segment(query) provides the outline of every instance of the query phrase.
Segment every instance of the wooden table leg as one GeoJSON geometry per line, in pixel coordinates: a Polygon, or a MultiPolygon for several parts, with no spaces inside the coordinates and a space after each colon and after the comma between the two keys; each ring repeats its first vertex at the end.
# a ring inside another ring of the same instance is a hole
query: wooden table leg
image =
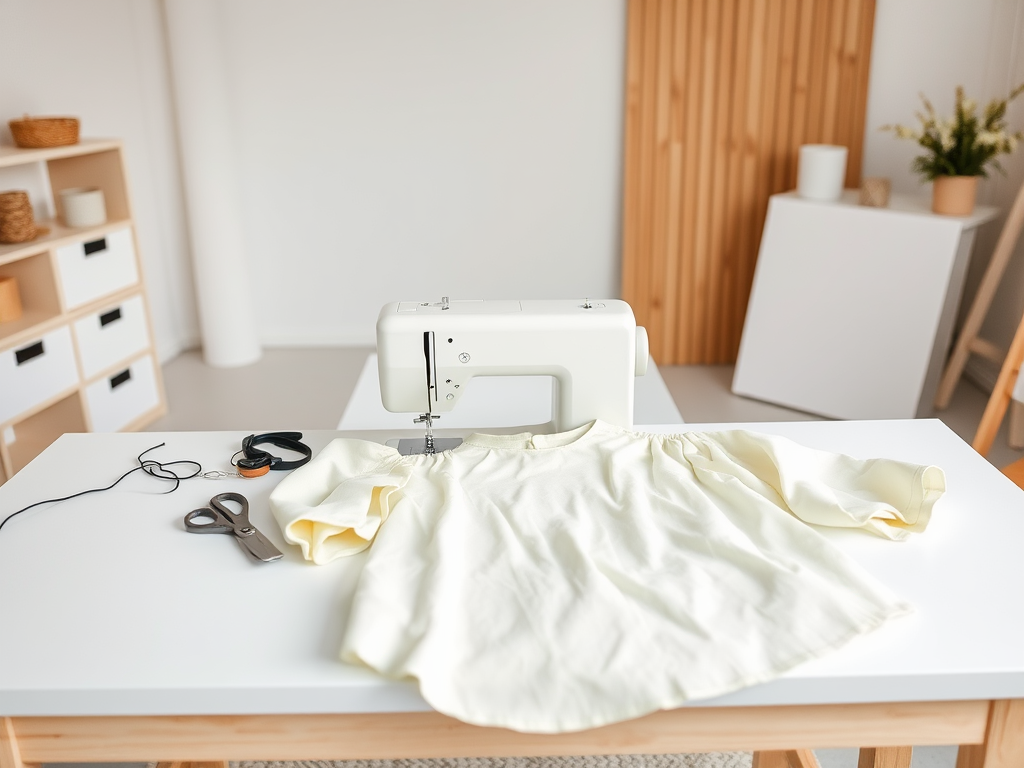
{"type": "Polygon", "coordinates": [[[752,768],[821,768],[812,750],[804,749],[802,750],[774,751],[765,751],[755,752],[753,757],[752,768]]]}
{"type": "Polygon", "coordinates": [[[785,751],[756,751],[753,755],[752,768],[790,768],[790,764],[787,755],[785,751]]]}
{"type": "Polygon", "coordinates": [[[912,747],[861,748],[860,752],[858,768],[910,768],[912,756],[912,747]]]}
{"type": "Polygon", "coordinates": [[[789,768],[820,768],[820,765],[815,756],[813,750],[807,749],[787,751],[786,756],[789,762],[789,768]]]}
{"type": "Polygon", "coordinates": [[[1005,700],[992,702],[984,744],[960,746],[956,768],[1020,768],[1024,763],[1024,700],[1005,700]]]}

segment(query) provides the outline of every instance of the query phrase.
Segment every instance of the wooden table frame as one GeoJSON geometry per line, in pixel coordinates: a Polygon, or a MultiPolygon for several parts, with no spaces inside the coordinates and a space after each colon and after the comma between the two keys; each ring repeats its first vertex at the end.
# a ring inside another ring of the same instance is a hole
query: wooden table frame
{"type": "Polygon", "coordinates": [[[809,768],[815,764],[810,748],[861,747],[859,768],[909,768],[911,749],[905,745],[962,744],[956,768],[1020,768],[1024,763],[1024,700],[973,701],[675,709],[583,732],[543,735],[470,725],[434,712],[354,714],[192,716],[6,717],[0,719],[0,768],[23,768],[45,762],[161,761],[226,766],[226,760],[286,760],[647,754],[743,750],[755,750],[754,768],[809,768]]]}

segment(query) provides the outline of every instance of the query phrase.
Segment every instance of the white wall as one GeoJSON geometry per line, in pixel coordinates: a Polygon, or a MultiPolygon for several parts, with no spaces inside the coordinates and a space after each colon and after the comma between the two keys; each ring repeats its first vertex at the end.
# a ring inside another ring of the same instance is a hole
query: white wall
{"type": "Polygon", "coordinates": [[[376,316],[383,303],[399,299],[613,296],[618,289],[620,159],[625,21],[623,0],[528,0],[482,3],[469,0],[358,2],[223,0],[228,76],[238,138],[244,219],[266,343],[372,343],[376,316]]]}
{"type": "MultiPolygon", "coordinates": [[[[370,343],[379,305],[400,298],[614,295],[618,292],[625,0],[345,0],[212,0],[222,15],[244,224],[263,341],[269,344],[370,343]]],[[[79,114],[87,134],[125,137],[159,347],[164,358],[196,339],[197,328],[184,228],[159,0],[0,0],[0,119],[27,112],[79,114]]],[[[1024,0],[878,0],[865,154],[865,174],[891,176],[897,190],[927,192],[908,171],[915,148],[875,129],[886,122],[911,122],[920,90],[948,111],[958,82],[983,101],[1024,79],[1024,0]]],[[[1024,309],[1024,256],[1017,253],[984,331],[994,340],[1007,343],[1024,309]]],[[[1009,177],[995,176],[982,187],[982,201],[1006,208],[1024,178],[1024,150],[1005,162],[1009,177]]],[[[1000,231],[998,222],[983,229],[969,281],[971,291],[1000,231]]],[[[1024,126],[1024,98],[1010,112],[1014,126],[1024,126]]]]}
{"type": "MultiPolygon", "coordinates": [[[[182,209],[161,19],[156,0],[0,0],[0,141],[11,144],[7,121],[24,113],[39,115],[74,115],[81,118],[83,135],[95,137],[123,138],[144,270],[149,286],[158,355],[164,361],[197,342],[198,336],[182,209]]],[[[0,190],[12,188],[21,180],[0,175],[0,190]]]]}
{"type": "MultiPolygon", "coordinates": [[[[993,97],[1005,97],[1012,87],[1024,81],[1024,0],[878,0],[867,117],[864,176],[890,176],[895,191],[930,195],[931,183],[922,183],[909,169],[920,148],[914,142],[898,140],[877,128],[888,123],[917,124],[914,115],[920,105],[919,92],[927,95],[941,115],[952,115],[956,85],[963,85],[967,94],[984,105],[993,97]]],[[[1021,239],[982,330],[983,337],[1007,347],[1024,312],[1024,239],[1021,239]]],[[[1006,176],[993,169],[978,189],[980,203],[998,206],[1005,214],[1024,181],[1024,146],[1013,155],[1000,157],[1006,176]]],[[[979,231],[960,314],[965,315],[1004,222],[1004,215],[979,231]]],[[[993,384],[998,370],[984,360],[973,358],[968,369],[979,379],[993,384]]],[[[1024,129],[1024,95],[1012,103],[1007,116],[1014,131],[1024,129]]]]}

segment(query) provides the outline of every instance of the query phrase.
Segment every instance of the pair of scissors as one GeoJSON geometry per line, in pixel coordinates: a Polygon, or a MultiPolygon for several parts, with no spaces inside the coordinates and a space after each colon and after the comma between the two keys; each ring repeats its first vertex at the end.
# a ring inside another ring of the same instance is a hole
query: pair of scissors
{"type": "Polygon", "coordinates": [[[220,533],[233,535],[245,552],[256,560],[268,562],[282,558],[283,554],[260,532],[250,522],[248,516],[248,501],[243,495],[233,492],[226,492],[215,495],[210,501],[210,506],[191,510],[183,519],[187,531],[193,533],[220,533]],[[240,505],[240,510],[236,513],[223,502],[234,502],[240,505]]]}

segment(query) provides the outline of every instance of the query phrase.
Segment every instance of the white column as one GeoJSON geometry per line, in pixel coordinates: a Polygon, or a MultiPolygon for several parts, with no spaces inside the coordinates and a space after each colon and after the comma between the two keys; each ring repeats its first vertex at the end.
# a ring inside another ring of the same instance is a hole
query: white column
{"type": "Polygon", "coordinates": [[[238,179],[235,168],[220,27],[219,4],[208,0],[164,0],[164,8],[183,175],[204,357],[208,364],[219,367],[241,366],[257,361],[262,353],[257,332],[238,199],[238,179]]]}

